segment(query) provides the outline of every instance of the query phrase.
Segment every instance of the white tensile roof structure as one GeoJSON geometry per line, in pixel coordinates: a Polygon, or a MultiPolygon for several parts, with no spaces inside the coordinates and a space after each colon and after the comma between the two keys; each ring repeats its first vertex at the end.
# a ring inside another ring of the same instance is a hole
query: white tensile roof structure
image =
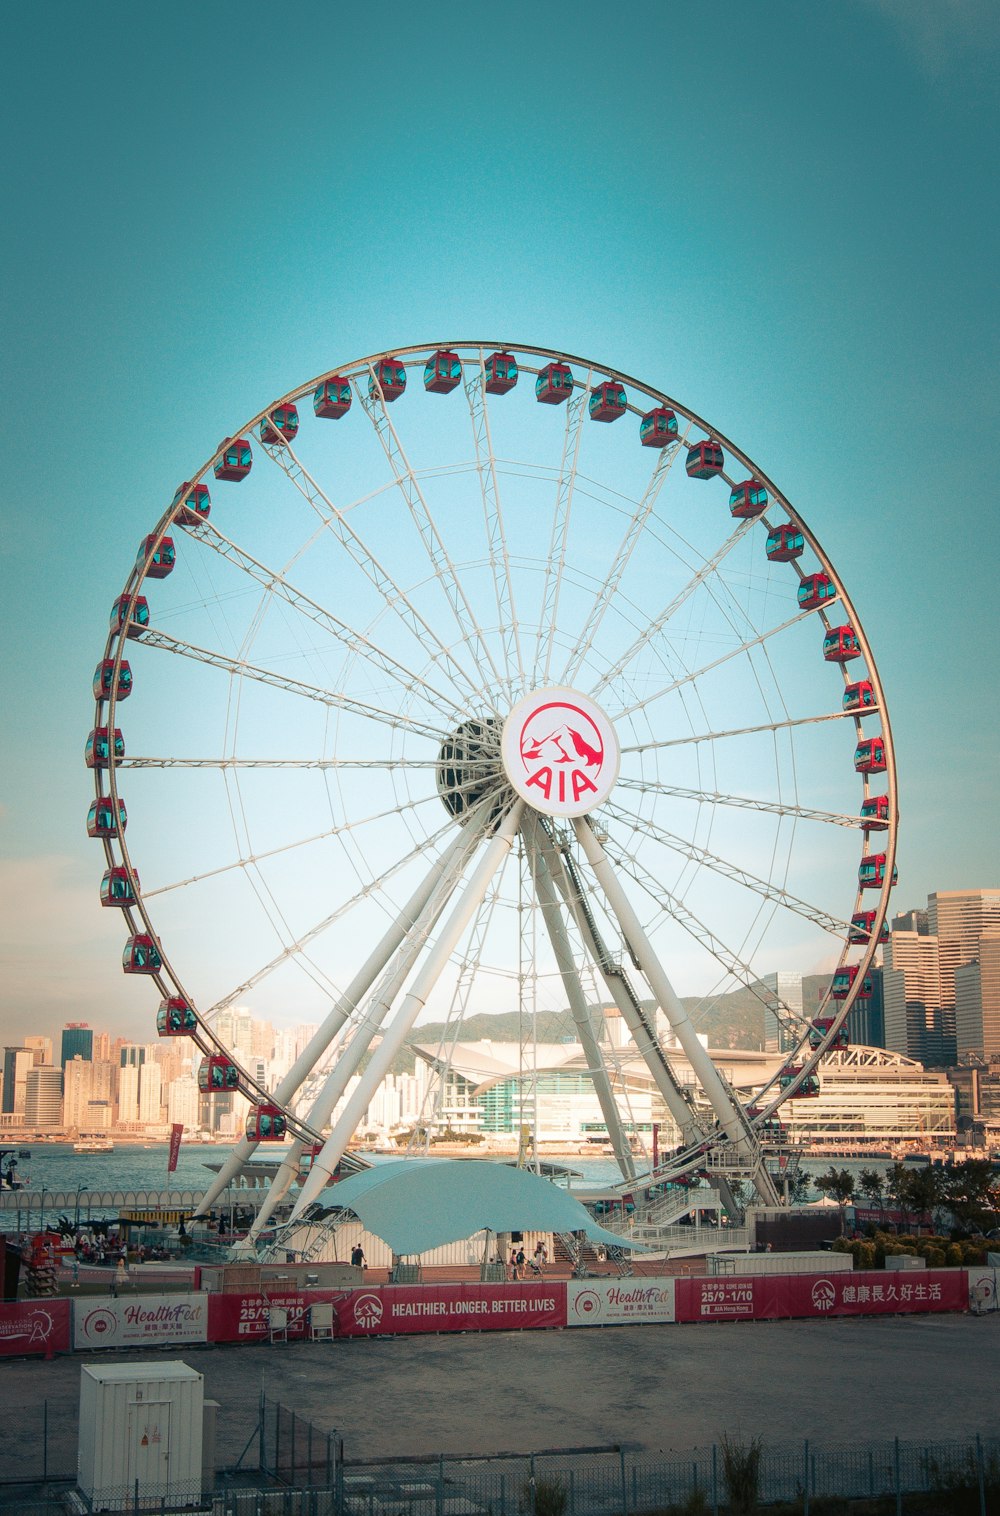
{"type": "MultiPolygon", "coordinates": [[[[317,1199],[320,1206],[352,1211],[367,1229],[387,1243],[396,1254],[409,1257],[469,1237],[485,1228],[494,1233],[533,1231],[561,1233],[584,1232],[592,1242],[621,1248],[624,1239],[600,1226],[581,1203],[549,1181],[528,1171],[481,1160],[430,1159],[392,1160],[326,1188],[317,1199]]],[[[629,1241],[628,1248],[645,1251],[640,1245],[629,1241]]]]}

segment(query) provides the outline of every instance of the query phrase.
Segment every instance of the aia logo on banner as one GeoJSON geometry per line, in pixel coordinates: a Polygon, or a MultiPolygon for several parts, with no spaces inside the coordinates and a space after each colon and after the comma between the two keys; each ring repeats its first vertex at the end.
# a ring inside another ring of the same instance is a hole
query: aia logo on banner
{"type": "Polygon", "coordinates": [[[832,1309],[836,1300],[836,1292],[834,1284],[829,1280],[823,1279],[818,1281],[812,1286],[811,1297],[813,1306],[817,1311],[826,1312],[832,1309]]]}
{"type": "Polygon", "coordinates": [[[594,1290],[585,1290],[576,1295],[573,1309],[576,1314],[584,1318],[595,1318],[601,1315],[603,1308],[600,1296],[594,1290]]]}
{"type": "Polygon", "coordinates": [[[383,1312],[383,1304],[381,1298],[377,1295],[369,1293],[363,1293],[354,1301],[353,1312],[357,1325],[364,1330],[376,1330],[381,1323],[383,1312]]]}
{"type": "Polygon", "coordinates": [[[587,814],[606,799],[618,775],[619,750],[614,728],[594,701],[572,690],[558,688],[533,692],[514,707],[505,723],[502,740],[502,754],[506,774],[516,792],[538,811],[549,816],[572,817],[587,814]]]}

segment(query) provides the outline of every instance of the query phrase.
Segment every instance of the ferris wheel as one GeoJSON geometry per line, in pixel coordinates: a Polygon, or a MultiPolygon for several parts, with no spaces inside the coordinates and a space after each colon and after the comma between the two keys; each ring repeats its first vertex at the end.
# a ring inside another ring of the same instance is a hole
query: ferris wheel
{"type": "Polygon", "coordinates": [[[457,342],[392,350],[341,365],[281,397],[239,428],[176,492],[147,535],[112,612],[85,755],[96,784],[87,827],[106,852],[100,899],[126,920],[125,972],[150,978],[158,991],[157,1032],[198,1046],[202,1091],[250,1099],[246,1132],[202,1204],[205,1209],[258,1143],[293,1139],[271,1205],[311,1159],[295,1214],[326,1184],[401,1046],[422,1015],[445,1022],[454,1046],[468,1017],[481,1011],[566,1012],[624,1177],[636,1174],[619,1073],[593,1010],[614,1007],[677,1138],[677,1163],[722,1143],[743,1154],[760,1192],[770,1193],[758,1139],[782,1101],[815,1093],[819,1060],[844,1042],[847,1013],[866,994],[896,872],[896,782],[890,727],[877,667],[842,580],[802,517],[746,452],[673,398],[608,366],[534,346],[457,342]],[[701,1033],[721,996],[738,988],[759,1005],[786,1056],[769,1084],[748,1100],[701,1033]],[[274,1022],[318,1027],[273,1090],[248,1049],[234,1053],[230,1026],[237,1007],[274,1022]],[[830,990],[815,1016],[781,998],[779,970],[830,971],[830,990]]]}

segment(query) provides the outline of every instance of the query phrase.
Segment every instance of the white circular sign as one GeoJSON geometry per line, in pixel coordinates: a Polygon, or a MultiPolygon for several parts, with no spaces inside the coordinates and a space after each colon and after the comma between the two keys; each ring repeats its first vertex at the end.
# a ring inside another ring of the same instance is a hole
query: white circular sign
{"type": "Polygon", "coordinates": [[[541,814],[566,818],[584,815],[605,801],[618,776],[620,752],[615,729],[599,706],[588,697],[568,688],[556,687],[535,691],[518,702],[506,719],[500,744],[504,769],[514,790],[541,814]]]}

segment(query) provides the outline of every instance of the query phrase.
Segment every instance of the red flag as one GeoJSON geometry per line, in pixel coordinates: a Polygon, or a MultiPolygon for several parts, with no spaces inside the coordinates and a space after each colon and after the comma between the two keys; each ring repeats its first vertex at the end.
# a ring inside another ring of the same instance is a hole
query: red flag
{"type": "Polygon", "coordinates": [[[174,1123],[171,1128],[168,1165],[167,1172],[171,1173],[176,1171],[183,1130],[183,1123],[174,1123]]]}

